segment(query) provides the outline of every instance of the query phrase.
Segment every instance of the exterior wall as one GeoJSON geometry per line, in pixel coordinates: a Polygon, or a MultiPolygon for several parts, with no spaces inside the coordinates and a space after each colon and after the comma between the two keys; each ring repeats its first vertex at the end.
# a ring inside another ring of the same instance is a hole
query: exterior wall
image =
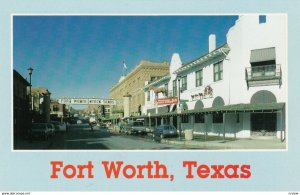
{"type": "Polygon", "coordinates": [[[29,86],[29,84],[18,72],[14,70],[13,73],[13,97],[14,105],[13,103],[14,110],[13,115],[14,115],[13,119],[14,129],[14,136],[18,137],[25,136],[26,133],[30,126],[31,121],[29,109],[30,109],[29,101],[27,91],[27,86],[29,86]]]}
{"type": "Polygon", "coordinates": [[[228,85],[230,93],[229,95],[230,99],[225,97],[228,104],[245,103],[249,103],[251,98],[254,93],[260,90],[267,90],[271,92],[276,96],[277,102],[287,102],[287,28],[286,17],[283,15],[267,15],[267,19],[266,23],[259,24],[259,15],[245,15],[247,16],[242,16],[236,21],[236,25],[230,29],[227,35],[227,41],[231,50],[228,56],[229,60],[225,61],[226,69],[224,67],[224,82],[231,84],[228,85]],[[267,48],[270,47],[276,47],[276,64],[281,64],[282,74],[282,85],[279,87],[278,85],[254,87],[250,87],[248,91],[245,79],[245,68],[250,66],[250,58],[251,50],[256,49],[267,48]],[[230,76],[234,74],[234,77],[230,76]]]}
{"type": "Polygon", "coordinates": [[[206,109],[212,106],[213,99],[215,97],[219,96],[223,98],[225,105],[244,103],[250,103],[250,100],[254,93],[261,90],[267,90],[271,92],[276,96],[277,102],[286,102],[287,98],[287,50],[286,17],[282,15],[268,15],[266,23],[259,24],[259,15],[246,15],[240,17],[236,22],[235,26],[230,29],[227,35],[227,41],[230,51],[223,63],[223,80],[214,82],[213,77],[213,64],[203,67],[203,86],[195,87],[196,78],[194,69],[193,71],[187,73],[187,79],[188,85],[187,90],[181,94],[181,99],[189,100],[188,105],[189,110],[194,108],[196,101],[192,101],[191,95],[203,92],[206,85],[210,85],[213,89],[213,98],[202,100],[206,109]],[[270,47],[276,47],[276,64],[281,64],[282,74],[282,85],[273,85],[248,88],[245,78],[245,68],[250,66],[250,58],[251,50],[256,49],[267,48],[270,47]]]}
{"type": "Polygon", "coordinates": [[[50,114],[57,114],[58,117],[63,117],[65,112],[65,105],[63,104],[59,104],[61,103],[51,101],[50,104],[50,114]],[[55,109],[55,108],[57,108],[56,112],[55,109]]]}
{"type": "Polygon", "coordinates": [[[152,77],[160,77],[165,75],[169,73],[169,62],[154,62],[142,60],[138,66],[132,71],[122,80],[114,86],[112,88],[110,91],[110,98],[118,100],[117,108],[115,108],[119,110],[123,109],[123,96],[127,94],[131,94],[131,114],[137,113],[139,105],[145,106],[145,100],[144,87],[145,81],[150,81],[152,77]]]}
{"type": "MultiPolygon", "coordinates": [[[[212,107],[212,104],[215,97],[219,96],[223,98],[225,105],[245,103],[250,103],[251,98],[257,91],[266,90],[272,92],[276,97],[277,102],[287,102],[287,50],[286,17],[283,15],[267,15],[267,19],[266,23],[259,24],[259,15],[246,15],[240,17],[236,22],[235,26],[230,29],[227,35],[227,43],[230,48],[230,52],[223,62],[223,80],[215,82],[213,82],[213,64],[203,67],[203,86],[199,87],[195,87],[195,71],[188,72],[187,75],[188,89],[181,94],[181,99],[190,100],[187,104],[190,111],[194,108],[196,101],[192,101],[191,96],[193,94],[200,93],[203,91],[205,86],[210,85],[213,89],[213,98],[203,99],[204,108],[212,107]],[[251,50],[257,49],[268,48],[271,47],[275,47],[276,51],[276,64],[281,64],[282,76],[282,85],[271,85],[255,87],[248,87],[245,78],[245,68],[251,66],[250,61],[251,50]]],[[[243,115],[243,123],[236,126],[233,116],[226,114],[226,130],[237,130],[236,137],[250,137],[250,114],[244,113],[243,115]]],[[[277,115],[277,137],[280,138],[282,129],[285,128],[285,120],[279,112],[277,115]]],[[[218,134],[222,131],[223,125],[212,124],[211,131],[218,134]]],[[[195,129],[202,128],[197,124],[195,129]]],[[[225,136],[231,136],[229,132],[225,136]]],[[[182,127],[185,128],[186,124],[182,127]]]]}

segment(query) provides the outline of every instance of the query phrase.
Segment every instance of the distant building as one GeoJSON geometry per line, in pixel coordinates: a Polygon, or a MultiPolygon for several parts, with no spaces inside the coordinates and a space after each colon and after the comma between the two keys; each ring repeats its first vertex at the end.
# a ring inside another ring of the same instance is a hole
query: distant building
{"type": "Polygon", "coordinates": [[[139,115],[141,110],[142,110],[145,103],[144,85],[146,81],[150,82],[156,79],[161,77],[169,72],[169,62],[154,62],[143,60],[127,75],[121,77],[118,83],[111,88],[110,93],[110,98],[117,100],[117,105],[110,111],[115,114],[124,112],[124,95],[129,99],[125,101],[130,104],[126,106],[130,110],[128,111],[129,115],[135,116],[139,115]]]}
{"type": "Polygon", "coordinates": [[[90,115],[96,115],[98,119],[106,118],[110,118],[110,112],[111,106],[109,105],[87,105],[89,106],[84,109],[84,112],[90,115]]]}
{"type": "Polygon", "coordinates": [[[60,119],[64,117],[66,117],[67,113],[66,106],[65,104],[61,104],[57,101],[51,100],[50,103],[50,114],[51,118],[60,118],[60,119]]]}
{"type": "Polygon", "coordinates": [[[33,118],[34,122],[49,122],[50,120],[50,99],[51,93],[46,88],[42,87],[37,87],[39,88],[32,88],[31,95],[32,93],[32,110],[34,111],[34,115],[33,118]]]}
{"type": "Polygon", "coordinates": [[[31,122],[30,117],[30,111],[29,113],[30,106],[28,97],[27,88],[30,85],[28,81],[21,76],[16,70],[13,70],[13,107],[14,111],[13,113],[14,137],[21,137],[25,136],[27,132],[31,122]]]}

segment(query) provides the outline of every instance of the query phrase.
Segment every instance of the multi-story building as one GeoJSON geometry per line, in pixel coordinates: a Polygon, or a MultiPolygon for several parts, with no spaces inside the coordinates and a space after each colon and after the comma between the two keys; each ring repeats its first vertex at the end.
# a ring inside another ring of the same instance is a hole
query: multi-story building
{"type": "Polygon", "coordinates": [[[14,115],[13,119],[14,131],[14,138],[19,137],[24,137],[27,132],[30,127],[31,121],[30,114],[29,110],[30,110],[29,100],[27,91],[27,87],[30,86],[30,85],[27,80],[22,77],[16,70],[13,70],[13,98],[14,105],[13,103],[14,110],[13,115],[14,115]]]}
{"type": "Polygon", "coordinates": [[[287,23],[285,15],[273,14],[263,16],[255,15],[244,15],[239,17],[235,24],[227,33],[227,42],[216,49],[216,39],[214,35],[209,36],[209,51],[196,59],[182,65],[178,54],[173,55],[170,66],[170,74],[145,86],[146,114],[157,121],[166,122],[177,124],[179,130],[192,129],[197,133],[216,134],[227,136],[245,138],[254,135],[267,135],[285,139],[287,91],[287,23]],[[171,96],[175,99],[164,99],[171,96]]]}
{"type": "Polygon", "coordinates": [[[124,96],[130,97],[130,104],[129,109],[130,109],[129,113],[134,116],[139,114],[140,110],[142,110],[145,103],[145,98],[144,89],[145,81],[152,81],[168,73],[169,71],[169,62],[155,62],[143,60],[127,75],[121,77],[118,83],[111,88],[110,93],[110,98],[117,100],[117,105],[111,110],[113,113],[120,112],[124,112],[123,102],[124,96]]]}

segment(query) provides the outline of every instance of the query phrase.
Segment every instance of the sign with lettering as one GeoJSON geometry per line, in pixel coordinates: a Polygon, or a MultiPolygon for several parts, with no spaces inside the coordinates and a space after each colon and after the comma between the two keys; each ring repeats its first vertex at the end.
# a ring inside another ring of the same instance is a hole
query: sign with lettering
{"type": "Polygon", "coordinates": [[[156,100],[157,104],[160,105],[164,105],[177,104],[178,102],[178,98],[176,97],[172,97],[168,98],[160,98],[156,100]]]}
{"type": "Polygon", "coordinates": [[[116,100],[110,99],[92,98],[59,98],[58,101],[61,104],[71,104],[88,105],[86,104],[95,105],[116,105],[116,100]]]}

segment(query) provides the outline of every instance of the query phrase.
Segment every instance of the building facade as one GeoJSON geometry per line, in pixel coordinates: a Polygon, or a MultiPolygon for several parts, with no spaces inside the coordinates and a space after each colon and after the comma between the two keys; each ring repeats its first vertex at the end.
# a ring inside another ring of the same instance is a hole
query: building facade
{"type": "Polygon", "coordinates": [[[58,101],[50,100],[50,118],[53,119],[63,119],[61,118],[67,117],[68,113],[67,109],[65,104],[60,104],[58,101]]]}
{"type": "MultiPolygon", "coordinates": [[[[19,137],[24,137],[29,129],[30,127],[31,122],[30,113],[30,107],[27,89],[28,86],[30,86],[29,82],[25,79],[15,70],[13,70],[13,103],[14,101],[13,106],[14,110],[13,115],[13,124],[14,138],[19,137]]],[[[13,143],[16,144],[18,143],[13,143]]]]}
{"type": "Polygon", "coordinates": [[[169,71],[169,62],[155,62],[143,60],[127,75],[121,77],[118,83],[111,88],[110,93],[110,98],[117,100],[117,105],[110,111],[115,114],[119,113],[124,112],[124,96],[130,96],[129,114],[133,116],[139,115],[139,113],[143,108],[145,104],[145,100],[144,87],[146,81],[152,81],[168,73],[169,71]]]}
{"type": "Polygon", "coordinates": [[[178,54],[173,55],[170,66],[170,74],[145,87],[146,108],[143,114],[154,117],[156,121],[166,122],[179,125],[178,130],[192,129],[198,133],[245,138],[252,136],[275,136],[285,140],[287,92],[287,23],[285,15],[273,14],[264,16],[252,15],[244,15],[239,17],[235,24],[227,33],[227,42],[216,49],[216,38],[214,34],[209,37],[209,47],[208,52],[190,62],[181,65],[175,61],[180,61],[178,54]],[[178,98],[178,103],[171,102],[167,105],[158,105],[157,101],[168,97],[174,97],[178,98]]]}
{"type": "Polygon", "coordinates": [[[50,101],[51,93],[46,88],[42,87],[36,87],[38,88],[33,88],[31,92],[32,102],[32,110],[34,111],[33,114],[34,114],[33,117],[34,122],[49,122],[50,120],[50,101]]]}

